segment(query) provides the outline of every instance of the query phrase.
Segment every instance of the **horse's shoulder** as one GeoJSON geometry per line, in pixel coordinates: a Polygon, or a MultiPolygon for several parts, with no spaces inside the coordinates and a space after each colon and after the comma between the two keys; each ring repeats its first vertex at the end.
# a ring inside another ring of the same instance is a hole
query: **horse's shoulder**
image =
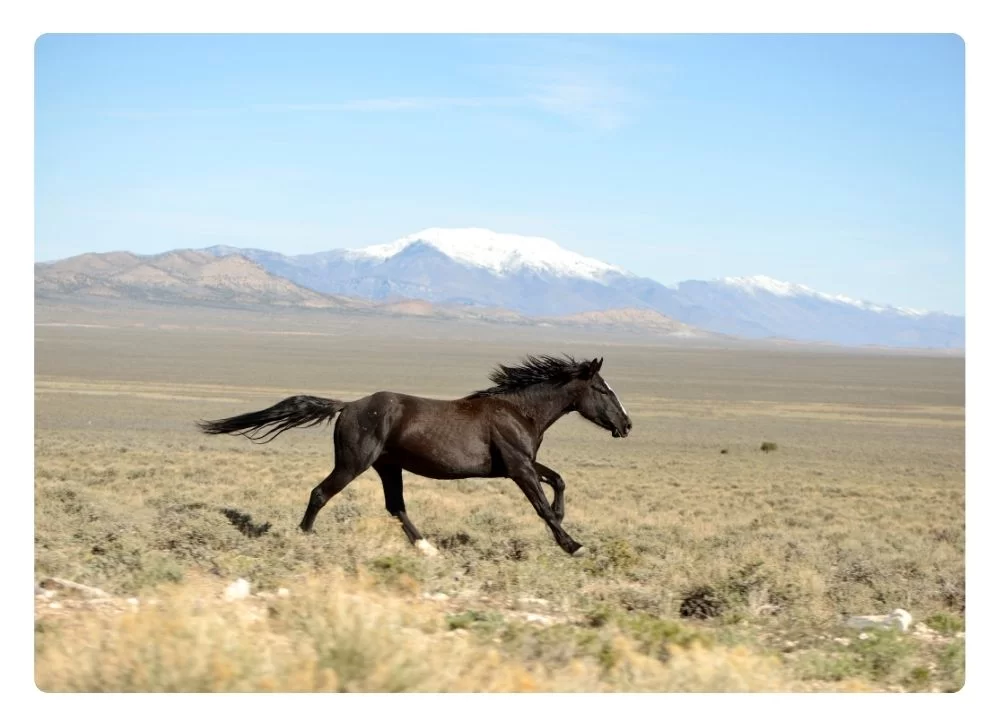
{"type": "Polygon", "coordinates": [[[524,428],[530,425],[529,421],[522,410],[513,402],[498,398],[491,399],[491,418],[496,423],[520,429],[524,428]]]}

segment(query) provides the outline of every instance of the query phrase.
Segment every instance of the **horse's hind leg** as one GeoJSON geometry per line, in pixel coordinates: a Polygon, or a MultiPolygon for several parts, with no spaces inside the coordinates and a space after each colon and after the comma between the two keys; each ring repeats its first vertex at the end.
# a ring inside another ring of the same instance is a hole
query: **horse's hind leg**
{"type": "Polygon", "coordinates": [[[316,517],[325,504],[343,489],[361,473],[342,466],[338,463],[334,470],[318,485],[312,491],[306,510],[299,526],[303,532],[310,532],[316,517]]]}
{"type": "Polygon", "coordinates": [[[435,556],[437,552],[436,548],[427,541],[407,516],[403,494],[402,470],[400,466],[386,461],[376,461],[373,467],[380,476],[384,490],[385,504],[387,511],[401,522],[404,532],[411,543],[427,556],[435,556]]]}
{"type": "Polygon", "coordinates": [[[384,438],[357,425],[357,411],[353,410],[353,404],[341,413],[334,430],[334,446],[335,468],[322,482],[313,489],[300,526],[301,531],[310,532],[317,514],[328,501],[373,464],[380,455],[384,438]]]}

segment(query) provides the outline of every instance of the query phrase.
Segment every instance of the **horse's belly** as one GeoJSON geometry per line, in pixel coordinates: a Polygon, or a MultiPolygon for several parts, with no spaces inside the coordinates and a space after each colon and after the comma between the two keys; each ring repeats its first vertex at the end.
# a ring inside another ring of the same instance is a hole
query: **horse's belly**
{"type": "Polygon", "coordinates": [[[403,469],[412,473],[429,478],[438,479],[454,479],[490,476],[492,464],[488,445],[458,445],[448,446],[446,442],[440,441],[428,446],[413,447],[403,446],[395,449],[392,453],[403,469]]]}

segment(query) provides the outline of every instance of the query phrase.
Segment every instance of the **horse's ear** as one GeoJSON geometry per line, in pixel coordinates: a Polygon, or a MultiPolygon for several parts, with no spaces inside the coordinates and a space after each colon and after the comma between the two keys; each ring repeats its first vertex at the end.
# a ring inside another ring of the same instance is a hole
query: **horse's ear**
{"type": "Polygon", "coordinates": [[[592,378],[599,372],[603,363],[603,358],[598,359],[593,359],[590,363],[587,370],[587,377],[592,378]]]}

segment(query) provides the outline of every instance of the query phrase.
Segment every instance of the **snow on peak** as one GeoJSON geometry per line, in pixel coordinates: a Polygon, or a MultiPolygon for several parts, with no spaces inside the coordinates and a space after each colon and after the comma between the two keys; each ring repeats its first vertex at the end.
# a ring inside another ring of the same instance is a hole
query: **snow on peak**
{"type": "Polygon", "coordinates": [[[803,285],[785,282],[761,275],[745,277],[726,277],[721,281],[726,285],[739,288],[750,293],[761,291],[784,297],[800,295],[811,295],[816,294],[811,289],[803,285]]]}
{"type": "Polygon", "coordinates": [[[487,229],[477,228],[429,228],[387,244],[377,245],[351,251],[354,255],[381,260],[389,259],[414,244],[420,242],[426,243],[451,258],[461,263],[486,269],[498,275],[529,269],[554,275],[601,280],[609,273],[629,275],[624,269],[567,250],[547,238],[497,233],[487,229]]]}
{"type": "Polygon", "coordinates": [[[783,297],[811,297],[852,306],[857,308],[874,312],[889,312],[914,317],[926,315],[927,311],[878,305],[870,302],[857,300],[844,295],[833,295],[816,291],[804,285],[777,280],[763,275],[745,277],[726,277],[721,280],[722,284],[740,289],[751,294],[759,292],[764,292],[783,297]]]}

